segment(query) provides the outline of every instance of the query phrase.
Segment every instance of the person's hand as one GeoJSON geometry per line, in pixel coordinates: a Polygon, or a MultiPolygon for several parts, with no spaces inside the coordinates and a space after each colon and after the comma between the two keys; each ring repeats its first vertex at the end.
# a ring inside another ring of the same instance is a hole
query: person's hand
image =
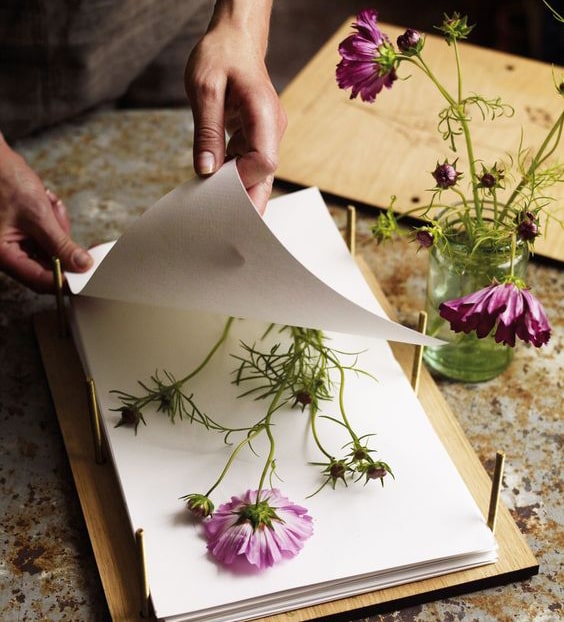
{"type": "Polygon", "coordinates": [[[220,0],[217,4],[209,29],[188,59],[185,75],[185,86],[194,117],[194,164],[197,174],[206,176],[213,173],[223,164],[225,157],[238,157],[237,166],[243,183],[259,212],[263,213],[271,192],[274,175],[278,162],[279,144],[286,127],[286,117],[268,74],[264,61],[271,3],[266,0],[259,2],[220,0]],[[226,130],[230,137],[226,148],[225,139],[226,130]]]}
{"type": "Polygon", "coordinates": [[[52,192],[45,189],[40,179],[31,169],[22,157],[11,149],[0,134],[0,270],[37,292],[49,292],[54,290],[54,281],[52,271],[52,257],[59,257],[62,268],[71,271],[82,272],[90,267],[92,260],[88,252],[73,241],[70,236],[70,224],[64,203],[52,192]]]}

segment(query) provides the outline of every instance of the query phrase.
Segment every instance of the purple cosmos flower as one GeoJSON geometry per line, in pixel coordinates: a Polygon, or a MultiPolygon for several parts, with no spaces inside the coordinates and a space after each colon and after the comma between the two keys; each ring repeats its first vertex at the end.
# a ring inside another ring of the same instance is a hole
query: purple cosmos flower
{"type": "Polygon", "coordinates": [[[285,558],[291,558],[299,553],[305,540],[313,534],[312,519],[307,513],[307,509],[291,502],[276,489],[260,492],[260,499],[257,504],[258,491],[248,491],[240,498],[233,495],[230,502],[222,505],[204,525],[208,543],[208,549],[217,560],[228,565],[238,560],[243,559],[260,569],[270,567],[285,558]]]}
{"type": "Polygon", "coordinates": [[[496,342],[514,347],[516,337],[539,347],[548,342],[551,332],[551,328],[542,305],[528,290],[513,283],[499,284],[495,283],[467,296],[444,302],[439,307],[440,316],[449,322],[453,331],[468,333],[474,330],[479,338],[484,338],[495,328],[494,338],[496,342]]]}
{"type": "Polygon", "coordinates": [[[396,72],[396,54],[387,36],[381,32],[377,25],[377,12],[372,9],[367,9],[360,12],[357,16],[357,21],[353,23],[353,27],[357,32],[349,36],[339,44],[339,52],[342,58],[337,66],[336,75],[337,82],[340,88],[345,89],[351,88],[350,98],[354,99],[359,95],[364,102],[373,102],[383,87],[390,88],[397,77],[396,72]]]}
{"type": "Polygon", "coordinates": [[[456,162],[449,164],[447,160],[442,164],[437,164],[436,169],[431,173],[436,182],[437,187],[444,189],[454,186],[461,175],[455,168],[456,162]]]}

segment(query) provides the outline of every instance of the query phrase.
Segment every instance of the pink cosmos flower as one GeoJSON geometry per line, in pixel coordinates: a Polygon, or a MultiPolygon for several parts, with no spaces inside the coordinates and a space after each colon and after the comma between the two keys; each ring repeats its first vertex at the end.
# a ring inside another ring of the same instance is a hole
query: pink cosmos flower
{"type": "Polygon", "coordinates": [[[243,559],[260,569],[268,568],[285,558],[291,558],[299,553],[305,540],[313,534],[312,519],[307,513],[307,509],[293,503],[281,494],[278,488],[260,492],[260,497],[257,504],[258,491],[248,491],[240,498],[233,495],[230,502],[222,505],[204,525],[208,543],[208,549],[217,560],[225,564],[232,564],[235,560],[243,559]]]}
{"type": "Polygon", "coordinates": [[[541,303],[525,288],[510,282],[502,284],[495,283],[469,295],[442,303],[439,308],[440,317],[449,321],[452,331],[468,333],[474,330],[479,338],[484,338],[496,327],[494,337],[496,342],[514,347],[516,337],[537,347],[541,346],[549,341],[551,330],[549,322],[541,303]]]}
{"type": "Polygon", "coordinates": [[[387,36],[381,32],[377,25],[377,12],[372,9],[367,9],[360,12],[357,16],[357,21],[353,23],[353,27],[357,32],[349,36],[339,44],[339,50],[342,59],[337,66],[336,75],[337,82],[340,88],[345,89],[351,88],[350,98],[354,99],[360,94],[361,99],[366,102],[373,102],[384,86],[390,88],[397,77],[396,72],[396,55],[387,36]]]}

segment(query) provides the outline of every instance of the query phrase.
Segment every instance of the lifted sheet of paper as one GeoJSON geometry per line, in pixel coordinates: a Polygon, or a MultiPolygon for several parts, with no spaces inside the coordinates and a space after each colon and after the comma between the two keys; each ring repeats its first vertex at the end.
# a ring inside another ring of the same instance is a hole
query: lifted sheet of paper
{"type": "Polygon", "coordinates": [[[330,215],[318,190],[312,188],[270,201],[264,220],[257,212],[241,183],[234,162],[230,162],[214,175],[204,180],[194,179],[186,182],[167,194],[132,225],[117,242],[111,242],[91,249],[96,265],[86,274],[66,274],[72,293],[95,297],[174,308],[205,311],[290,325],[352,333],[390,340],[429,345],[441,343],[389,320],[361,275],[330,215]]]}

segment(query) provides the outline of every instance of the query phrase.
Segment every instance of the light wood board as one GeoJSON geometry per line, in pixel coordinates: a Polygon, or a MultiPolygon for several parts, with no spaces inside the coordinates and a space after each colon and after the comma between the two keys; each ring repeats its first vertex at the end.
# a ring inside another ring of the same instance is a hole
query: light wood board
{"type": "MultiPolygon", "coordinates": [[[[397,80],[390,90],[384,89],[373,104],[349,99],[349,93],[338,88],[335,78],[339,42],[352,32],[350,18],[285,89],[280,98],[288,116],[288,127],[282,143],[277,178],[301,186],[317,186],[322,191],[361,205],[387,209],[394,194],[397,198],[393,208],[401,214],[430,201],[430,190],[436,184],[431,174],[438,162],[459,157],[458,170],[467,171],[466,157],[462,151],[453,155],[437,130],[437,114],[446,104],[430,81],[420,71],[406,63],[401,66],[399,76],[408,80],[397,80]]],[[[477,93],[489,98],[499,97],[515,109],[513,117],[482,122],[476,110],[472,124],[475,157],[487,166],[508,161],[508,154],[517,155],[523,128],[523,145],[536,150],[562,111],[563,99],[555,92],[554,79],[562,76],[563,70],[548,64],[467,44],[462,44],[463,90],[466,95],[477,93]]],[[[427,36],[424,54],[427,63],[451,92],[456,92],[454,55],[441,36],[427,36]]],[[[564,230],[557,222],[551,221],[545,238],[538,238],[535,243],[536,254],[564,262],[564,230]]],[[[564,220],[564,184],[560,183],[548,189],[547,194],[554,199],[550,209],[553,214],[564,220]]],[[[382,30],[394,41],[406,29],[382,23],[382,30]]],[[[554,157],[562,161],[564,146],[560,145],[554,157]]],[[[466,188],[467,173],[461,187],[466,188]]]]}
{"type": "MultiPolygon", "coordinates": [[[[141,618],[138,567],[134,540],[118,483],[111,463],[96,464],[89,418],[85,377],[71,338],[59,336],[56,312],[46,312],[35,316],[34,325],[56,412],[109,608],[114,622],[140,622],[149,618],[141,618]]],[[[499,546],[498,563],[443,576],[263,618],[262,622],[300,622],[360,609],[371,611],[385,611],[525,578],[538,572],[538,563],[506,508],[501,505],[497,521],[496,534],[499,546]]],[[[423,368],[420,383],[419,395],[426,412],[480,508],[487,515],[491,482],[464,433],[428,372],[423,368]]],[[[402,344],[392,344],[394,353],[409,378],[413,356],[413,347],[402,344]]],[[[359,257],[358,262],[367,280],[388,313],[393,316],[377,282],[363,260],[359,257]]]]}

